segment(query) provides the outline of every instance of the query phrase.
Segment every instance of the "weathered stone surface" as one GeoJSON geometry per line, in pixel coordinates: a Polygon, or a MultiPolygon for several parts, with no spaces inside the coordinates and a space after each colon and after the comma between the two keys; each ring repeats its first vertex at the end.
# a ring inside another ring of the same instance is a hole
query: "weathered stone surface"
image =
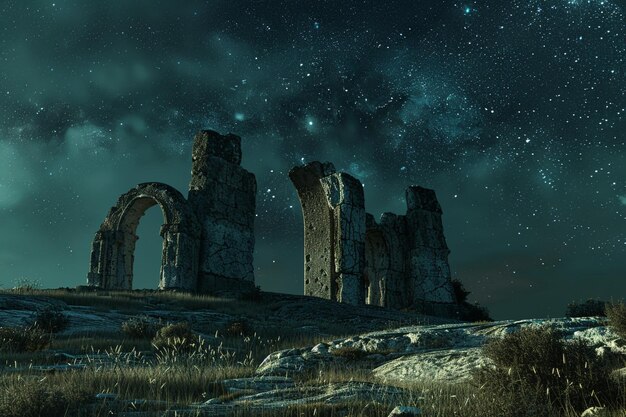
{"type": "Polygon", "coordinates": [[[383,214],[379,225],[371,216],[367,223],[366,242],[366,278],[368,298],[378,305],[397,308],[409,308],[442,314],[454,314],[456,301],[451,282],[451,276],[448,260],[449,251],[444,237],[441,216],[442,212],[434,191],[413,185],[406,190],[407,214],[401,216],[388,213],[383,214]]]}
{"type": "Polygon", "coordinates": [[[372,216],[366,213],[362,185],[358,180],[345,173],[337,173],[331,163],[312,162],[303,166],[293,167],[289,175],[297,190],[300,199],[304,217],[305,263],[304,282],[305,294],[353,304],[364,303],[399,309],[408,308],[451,316],[457,313],[448,260],[449,251],[445,241],[441,217],[442,211],[434,191],[417,186],[409,187],[406,192],[408,214],[400,216],[390,213],[384,213],[378,225],[372,216]]]}
{"type": "Polygon", "coordinates": [[[566,340],[582,339],[597,347],[597,352],[603,349],[619,355],[626,355],[626,348],[618,343],[619,338],[608,329],[604,320],[600,318],[567,318],[563,319],[512,320],[481,324],[451,324],[407,327],[391,330],[372,332],[311,347],[287,350],[273,353],[266,358],[257,369],[259,375],[294,375],[294,373],[307,372],[350,363],[338,353],[347,348],[362,352],[360,365],[370,370],[380,380],[389,382],[422,380],[454,383],[469,380],[472,370],[490,364],[488,358],[484,357],[481,350],[482,345],[492,338],[500,338],[523,327],[551,325],[563,333],[566,340]]]}
{"type": "MultiPolygon", "coordinates": [[[[383,398],[387,401],[401,400],[408,395],[406,391],[400,388],[372,383],[354,382],[347,382],[343,383],[334,383],[316,386],[306,386],[278,389],[239,397],[224,404],[234,406],[245,406],[247,411],[281,409],[293,406],[301,406],[307,404],[321,404],[325,405],[359,403],[381,403],[383,398]]],[[[221,406],[209,401],[197,407],[201,409],[212,409],[219,410],[221,406]]]]}
{"type": "Polygon", "coordinates": [[[297,190],[301,203],[304,221],[304,257],[305,261],[304,284],[305,295],[310,295],[356,305],[364,303],[363,283],[362,279],[364,264],[365,212],[364,208],[363,187],[359,181],[345,173],[336,173],[332,164],[328,163],[313,162],[306,165],[293,168],[289,175],[297,190]]]}
{"type": "Polygon", "coordinates": [[[185,199],[180,192],[165,184],[155,182],[140,184],[121,196],[112,208],[96,234],[92,246],[88,286],[123,290],[132,289],[133,267],[136,232],[139,221],[147,209],[158,204],[163,212],[164,222],[160,232],[163,242],[161,273],[159,289],[178,289],[206,292],[216,292],[227,289],[232,293],[248,292],[254,288],[254,276],[252,262],[254,243],[253,233],[255,212],[256,182],[254,175],[240,167],[241,157],[240,138],[234,135],[221,135],[213,131],[201,131],[195,137],[192,155],[192,176],[189,187],[189,199],[185,199]]]}
{"type": "Polygon", "coordinates": [[[88,285],[109,289],[132,289],[132,284],[135,242],[138,238],[135,233],[140,219],[148,208],[158,204],[163,212],[164,222],[161,232],[163,239],[163,252],[159,288],[164,289],[177,288],[191,290],[196,289],[196,282],[198,259],[198,221],[189,203],[177,190],[165,184],[159,183],[144,183],[137,186],[121,196],[109,212],[97,233],[92,245],[90,268],[88,279],[88,285]]]}
{"type": "Polygon", "coordinates": [[[294,382],[291,378],[279,376],[259,376],[261,377],[242,378],[226,380],[220,381],[227,393],[235,393],[243,391],[265,392],[275,390],[292,388],[295,386],[294,382]]]}

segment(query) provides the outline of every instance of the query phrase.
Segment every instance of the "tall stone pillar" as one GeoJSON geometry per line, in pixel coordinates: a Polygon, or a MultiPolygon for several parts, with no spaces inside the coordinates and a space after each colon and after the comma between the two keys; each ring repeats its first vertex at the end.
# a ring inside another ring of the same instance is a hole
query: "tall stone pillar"
{"type": "Polygon", "coordinates": [[[215,293],[237,293],[248,292],[254,289],[253,253],[254,249],[254,226],[257,187],[255,176],[241,167],[241,146],[239,137],[231,134],[225,135],[209,130],[203,130],[195,136],[192,153],[192,175],[189,187],[188,199],[201,225],[201,239],[199,252],[198,285],[200,291],[215,293]]]}
{"type": "Polygon", "coordinates": [[[444,235],[442,221],[442,210],[433,190],[417,186],[408,187],[406,192],[407,210],[406,218],[409,255],[408,263],[409,275],[409,289],[413,301],[417,306],[420,302],[451,303],[456,302],[451,282],[451,275],[448,260],[449,250],[444,235]]]}
{"type": "Polygon", "coordinates": [[[298,193],[302,208],[304,225],[304,282],[305,294],[356,305],[365,303],[363,276],[365,261],[364,247],[365,237],[365,214],[362,184],[356,179],[345,173],[336,173],[332,164],[315,162],[296,167],[290,171],[289,175],[298,193]]]}

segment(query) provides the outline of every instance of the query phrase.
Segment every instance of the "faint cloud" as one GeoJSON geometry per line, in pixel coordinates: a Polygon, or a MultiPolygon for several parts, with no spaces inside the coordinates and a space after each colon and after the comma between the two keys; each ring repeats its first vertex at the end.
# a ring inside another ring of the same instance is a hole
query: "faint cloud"
{"type": "Polygon", "coordinates": [[[619,199],[622,205],[626,205],[626,195],[622,195],[618,196],[619,199]]]}

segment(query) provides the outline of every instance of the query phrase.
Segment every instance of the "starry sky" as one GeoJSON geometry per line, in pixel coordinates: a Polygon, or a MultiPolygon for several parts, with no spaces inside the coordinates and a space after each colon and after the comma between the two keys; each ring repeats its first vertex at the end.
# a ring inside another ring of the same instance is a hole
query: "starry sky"
{"type": "MultiPolygon", "coordinates": [[[[116,198],[139,182],[163,181],[186,193],[189,178],[191,141],[196,130],[208,128],[242,136],[243,166],[258,177],[255,266],[257,283],[266,291],[302,293],[302,219],[297,195],[286,174],[294,165],[315,160],[329,161],[363,181],[368,212],[378,217],[383,211],[405,213],[404,188],[413,184],[435,189],[440,200],[453,274],[472,292],[469,299],[489,308],[494,318],[561,317],[568,302],[590,298],[617,299],[626,296],[626,6],[617,0],[405,1],[237,1],[5,0],[0,2],[0,283],[6,289],[22,279],[38,281],[44,288],[85,284],[91,239],[116,198]]],[[[161,212],[153,207],[139,225],[134,287],[153,288],[158,284],[161,212]]]]}

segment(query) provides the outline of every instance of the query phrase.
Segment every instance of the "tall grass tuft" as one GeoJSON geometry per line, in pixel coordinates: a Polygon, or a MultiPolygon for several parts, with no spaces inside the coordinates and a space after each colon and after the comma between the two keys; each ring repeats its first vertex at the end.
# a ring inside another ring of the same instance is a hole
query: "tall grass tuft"
{"type": "Polygon", "coordinates": [[[501,414],[512,417],[531,416],[541,417],[574,412],[579,413],[592,406],[603,406],[614,401],[619,396],[616,385],[610,378],[610,369],[597,356],[594,349],[582,341],[565,343],[559,332],[549,327],[528,327],[499,339],[492,340],[483,347],[484,354],[493,361],[493,367],[483,368],[474,374],[474,381],[480,388],[481,395],[485,401],[500,409],[501,414]]]}
{"type": "Polygon", "coordinates": [[[617,303],[607,304],[606,313],[608,320],[608,324],[612,331],[614,331],[621,339],[626,339],[626,304],[622,302],[617,303]]]}
{"type": "Polygon", "coordinates": [[[0,327],[0,353],[15,353],[34,352],[42,350],[46,348],[50,345],[51,339],[50,334],[35,326],[30,326],[21,328],[5,327],[0,327]]]}

